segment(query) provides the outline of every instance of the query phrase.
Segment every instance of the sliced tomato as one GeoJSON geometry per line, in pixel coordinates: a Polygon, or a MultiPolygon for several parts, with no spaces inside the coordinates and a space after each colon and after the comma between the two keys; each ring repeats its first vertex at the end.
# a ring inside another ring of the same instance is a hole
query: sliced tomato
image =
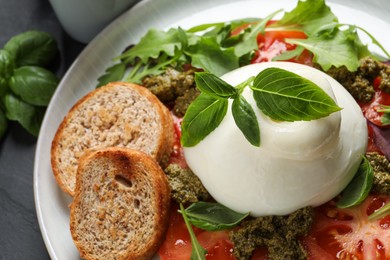
{"type": "Polygon", "coordinates": [[[364,104],[360,104],[362,111],[364,115],[369,121],[378,126],[382,126],[381,117],[382,119],[383,113],[384,112],[378,112],[378,109],[381,109],[381,105],[383,105],[390,106],[390,94],[384,92],[378,88],[381,79],[378,76],[374,81],[373,86],[374,84],[375,94],[371,102],[364,104]]]}
{"type": "MultiPolygon", "coordinates": [[[[170,222],[168,230],[166,235],[166,239],[163,243],[158,252],[159,256],[161,260],[183,260],[190,259],[192,248],[189,234],[181,214],[177,212],[178,208],[175,204],[171,211],[170,222]]],[[[233,260],[235,259],[232,253],[233,245],[228,236],[228,231],[220,231],[212,232],[204,231],[194,227],[194,231],[200,244],[207,250],[206,259],[211,260],[233,260]]]]}
{"type": "Polygon", "coordinates": [[[368,216],[381,207],[390,202],[389,196],[374,196],[370,195],[361,205],[346,209],[340,209],[335,206],[335,202],[331,201],[315,209],[315,219],[314,224],[309,235],[303,239],[303,243],[309,254],[309,259],[372,259],[383,260],[390,259],[390,216],[374,221],[369,221],[368,216]]]}
{"type": "MultiPolygon", "coordinates": [[[[294,50],[296,47],[296,45],[287,43],[285,40],[289,38],[292,39],[303,39],[307,38],[306,34],[300,31],[276,31],[268,30],[263,34],[258,34],[257,41],[259,48],[255,53],[252,63],[256,63],[265,62],[271,61],[273,58],[286,51],[294,50]]],[[[313,66],[312,58],[313,58],[309,51],[305,50],[300,56],[290,61],[308,65],[313,66]]]]}
{"type": "Polygon", "coordinates": [[[174,122],[175,138],[173,148],[173,150],[170,156],[169,163],[177,164],[181,166],[183,168],[187,168],[188,166],[184,156],[184,151],[180,141],[181,135],[181,126],[182,118],[180,118],[176,116],[172,113],[172,117],[174,122]]]}

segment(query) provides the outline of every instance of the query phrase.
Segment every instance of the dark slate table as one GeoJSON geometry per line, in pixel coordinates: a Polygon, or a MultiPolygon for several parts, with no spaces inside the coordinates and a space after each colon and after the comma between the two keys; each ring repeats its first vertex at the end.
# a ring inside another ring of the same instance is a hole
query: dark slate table
{"type": "MultiPolygon", "coordinates": [[[[50,259],[41,236],[35,210],[33,192],[33,171],[34,155],[36,144],[36,138],[32,136],[16,123],[11,123],[4,139],[0,141],[0,259],[28,259],[32,260],[39,259],[50,259]]],[[[14,35],[29,30],[36,29],[51,33],[57,40],[60,51],[58,56],[50,67],[60,79],[76,57],[83,49],[85,45],[70,38],[62,29],[48,1],[49,0],[0,0],[0,48],[2,48],[8,39],[14,35]]]]}

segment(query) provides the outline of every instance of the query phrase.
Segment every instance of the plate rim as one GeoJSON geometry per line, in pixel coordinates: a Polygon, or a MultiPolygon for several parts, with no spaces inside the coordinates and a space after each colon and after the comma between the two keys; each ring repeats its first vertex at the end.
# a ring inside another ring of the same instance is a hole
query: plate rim
{"type": "MultiPolygon", "coordinates": [[[[56,101],[66,85],[66,82],[73,72],[86,57],[91,54],[96,46],[109,35],[113,34],[113,29],[122,23],[127,20],[131,20],[130,16],[137,13],[141,13],[150,8],[155,9],[164,4],[173,7],[174,3],[174,0],[142,0],[135,5],[112,22],[95,37],[82,51],[66,72],[60,82],[51,102],[48,107],[48,112],[55,107],[54,101],[56,101]]],[[[51,113],[45,113],[40,134],[39,135],[37,141],[37,145],[35,150],[33,179],[34,197],[35,207],[39,225],[40,231],[46,247],[51,259],[58,259],[57,254],[54,250],[53,244],[49,237],[48,230],[45,224],[42,207],[41,192],[39,189],[40,185],[41,165],[40,160],[43,155],[39,152],[48,144],[43,141],[48,138],[45,134],[43,134],[48,127],[49,118],[51,113]]],[[[197,12],[203,11],[209,8],[236,2],[253,1],[251,0],[216,0],[212,1],[204,0],[199,0],[197,4],[201,2],[206,4],[202,8],[198,8],[197,12]]],[[[341,6],[349,8],[359,12],[363,11],[331,0],[326,3],[332,6],[341,6]]],[[[191,0],[183,1],[182,5],[191,5],[191,0]]],[[[177,22],[185,18],[183,16],[173,19],[177,22]]],[[[377,19],[381,20],[390,25],[388,21],[384,20],[382,17],[377,19]]],[[[288,0],[278,0],[275,2],[285,2],[288,0]]],[[[50,161],[50,157],[45,159],[50,161]]],[[[371,16],[373,14],[367,14],[371,16]]]]}

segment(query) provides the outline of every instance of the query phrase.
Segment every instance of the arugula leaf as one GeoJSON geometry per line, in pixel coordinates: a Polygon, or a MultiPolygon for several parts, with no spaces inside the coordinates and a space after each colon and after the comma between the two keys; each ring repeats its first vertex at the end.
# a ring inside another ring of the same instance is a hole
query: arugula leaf
{"type": "Polygon", "coordinates": [[[57,48],[57,44],[53,36],[45,32],[32,30],[17,35],[13,37],[5,44],[4,49],[10,52],[14,60],[17,67],[26,65],[43,66],[47,65],[55,56],[58,50],[57,48]]]}
{"type": "Polygon", "coordinates": [[[311,35],[317,32],[324,25],[333,24],[335,25],[338,21],[337,17],[332,13],[330,9],[326,4],[324,0],[306,0],[304,1],[300,0],[297,5],[292,11],[287,13],[274,25],[269,27],[288,27],[284,29],[296,29],[304,31],[307,35],[311,35]]]}
{"type": "Polygon", "coordinates": [[[215,98],[203,93],[201,93],[191,104],[188,109],[183,119],[182,124],[182,131],[181,142],[184,147],[194,146],[202,140],[210,133],[217,128],[222,121],[227,112],[228,105],[228,101],[225,99],[219,99],[215,98]]]}
{"type": "Polygon", "coordinates": [[[118,63],[106,69],[105,74],[101,76],[98,78],[98,82],[99,82],[97,86],[98,87],[108,84],[110,82],[123,80],[122,79],[125,73],[126,67],[125,63],[118,63]]]}
{"type": "Polygon", "coordinates": [[[321,34],[305,39],[286,39],[286,42],[300,46],[312,52],[314,56],[313,61],[321,65],[322,68],[326,71],[330,69],[333,66],[337,67],[346,66],[349,71],[356,71],[359,66],[359,60],[364,57],[370,55],[367,46],[363,45],[359,38],[355,27],[351,26],[348,29],[344,30],[337,28],[330,32],[324,32],[321,34]]]}
{"type": "Polygon", "coordinates": [[[368,220],[371,221],[375,221],[385,217],[389,215],[390,215],[390,203],[387,204],[380,208],[370,215],[368,216],[368,220]]]}
{"type": "Polygon", "coordinates": [[[381,122],[383,126],[390,125],[390,106],[380,105],[380,109],[376,110],[379,112],[380,112],[384,113],[381,118],[381,122]]]}
{"type": "Polygon", "coordinates": [[[182,48],[182,39],[178,29],[171,28],[168,32],[162,31],[155,29],[150,29],[145,36],[141,39],[139,43],[118,57],[117,59],[122,59],[133,60],[138,57],[143,63],[147,63],[150,58],[157,59],[161,53],[165,53],[170,56],[174,56],[176,48],[182,48]]]}
{"type": "Polygon", "coordinates": [[[257,38],[258,34],[262,33],[263,34],[265,30],[266,24],[278,13],[282,11],[281,9],[272,13],[266,17],[249,31],[249,32],[245,33],[242,39],[235,47],[235,54],[239,57],[244,55],[259,48],[258,47],[257,38]]]}
{"type": "Polygon", "coordinates": [[[321,118],[326,116],[341,109],[335,104],[334,100],[327,95],[324,91],[312,82],[294,73],[278,68],[267,68],[257,75],[253,83],[252,89],[254,98],[259,109],[266,115],[275,120],[282,121],[297,121],[302,120],[307,121],[321,118]]]}
{"type": "Polygon", "coordinates": [[[10,120],[18,121],[28,132],[35,136],[38,136],[39,131],[42,120],[45,112],[45,108],[41,107],[37,107],[29,104],[25,102],[13,94],[11,93],[7,93],[4,98],[4,102],[6,109],[6,117],[10,120]]]}
{"type": "Polygon", "coordinates": [[[225,49],[221,47],[218,43],[215,38],[211,37],[202,37],[196,45],[190,47],[186,54],[190,56],[192,60],[191,63],[193,67],[197,68],[201,68],[210,73],[220,76],[226,73],[239,67],[238,58],[234,52],[234,48],[229,48],[225,49]]]}
{"type": "Polygon", "coordinates": [[[210,73],[206,72],[198,72],[196,73],[195,74],[195,80],[197,88],[199,89],[203,92],[215,98],[226,98],[233,97],[237,95],[237,89],[235,88],[218,77],[210,73]]]}
{"type": "Polygon", "coordinates": [[[352,180],[344,190],[341,195],[341,199],[337,203],[337,207],[341,208],[345,208],[354,206],[360,204],[368,195],[371,189],[373,181],[373,169],[367,158],[363,157],[363,160],[357,172],[352,180]]]}
{"type": "MultiPolygon", "coordinates": [[[[200,202],[193,203],[193,204],[184,210],[189,222],[193,225],[204,230],[213,231],[223,230],[231,228],[236,226],[245,218],[250,214],[248,213],[243,214],[234,211],[218,203],[200,202]]],[[[180,211],[183,213],[183,210],[180,211]]]]}
{"type": "Polygon", "coordinates": [[[180,211],[182,215],[188,231],[190,235],[192,248],[191,259],[192,260],[205,260],[206,258],[205,256],[207,252],[201,245],[197,239],[195,234],[193,230],[190,222],[188,218],[185,210],[182,204],[180,202],[180,211]]]}
{"type": "Polygon", "coordinates": [[[10,87],[13,92],[21,97],[24,101],[29,103],[33,105],[43,106],[47,106],[59,82],[58,78],[50,71],[40,67],[32,66],[23,66],[16,69],[14,73],[9,82],[10,87]]]}
{"type": "Polygon", "coordinates": [[[238,98],[235,98],[232,104],[232,114],[235,122],[238,127],[244,135],[247,140],[254,146],[260,146],[260,130],[259,126],[254,110],[241,94],[238,98]]]}

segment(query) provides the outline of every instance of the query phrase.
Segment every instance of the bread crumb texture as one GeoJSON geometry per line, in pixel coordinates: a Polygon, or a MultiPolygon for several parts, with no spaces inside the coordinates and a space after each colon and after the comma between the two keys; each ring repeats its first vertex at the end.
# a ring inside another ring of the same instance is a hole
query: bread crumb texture
{"type": "Polygon", "coordinates": [[[115,82],[94,90],[78,102],[69,112],[61,124],[52,143],[52,168],[58,182],[62,189],[72,196],[75,185],[75,175],[80,157],[88,150],[96,150],[107,147],[123,147],[140,150],[150,155],[160,162],[169,156],[173,141],[173,126],[172,119],[167,108],[162,105],[154,95],[144,88],[138,85],[115,82]]]}
{"type": "Polygon", "coordinates": [[[141,152],[127,149],[115,148],[110,148],[88,154],[81,159],[78,171],[75,195],[71,208],[70,226],[73,239],[82,257],[86,259],[148,259],[154,255],[163,239],[168,223],[168,213],[170,197],[168,183],[165,175],[158,164],[149,156],[141,152]]]}

